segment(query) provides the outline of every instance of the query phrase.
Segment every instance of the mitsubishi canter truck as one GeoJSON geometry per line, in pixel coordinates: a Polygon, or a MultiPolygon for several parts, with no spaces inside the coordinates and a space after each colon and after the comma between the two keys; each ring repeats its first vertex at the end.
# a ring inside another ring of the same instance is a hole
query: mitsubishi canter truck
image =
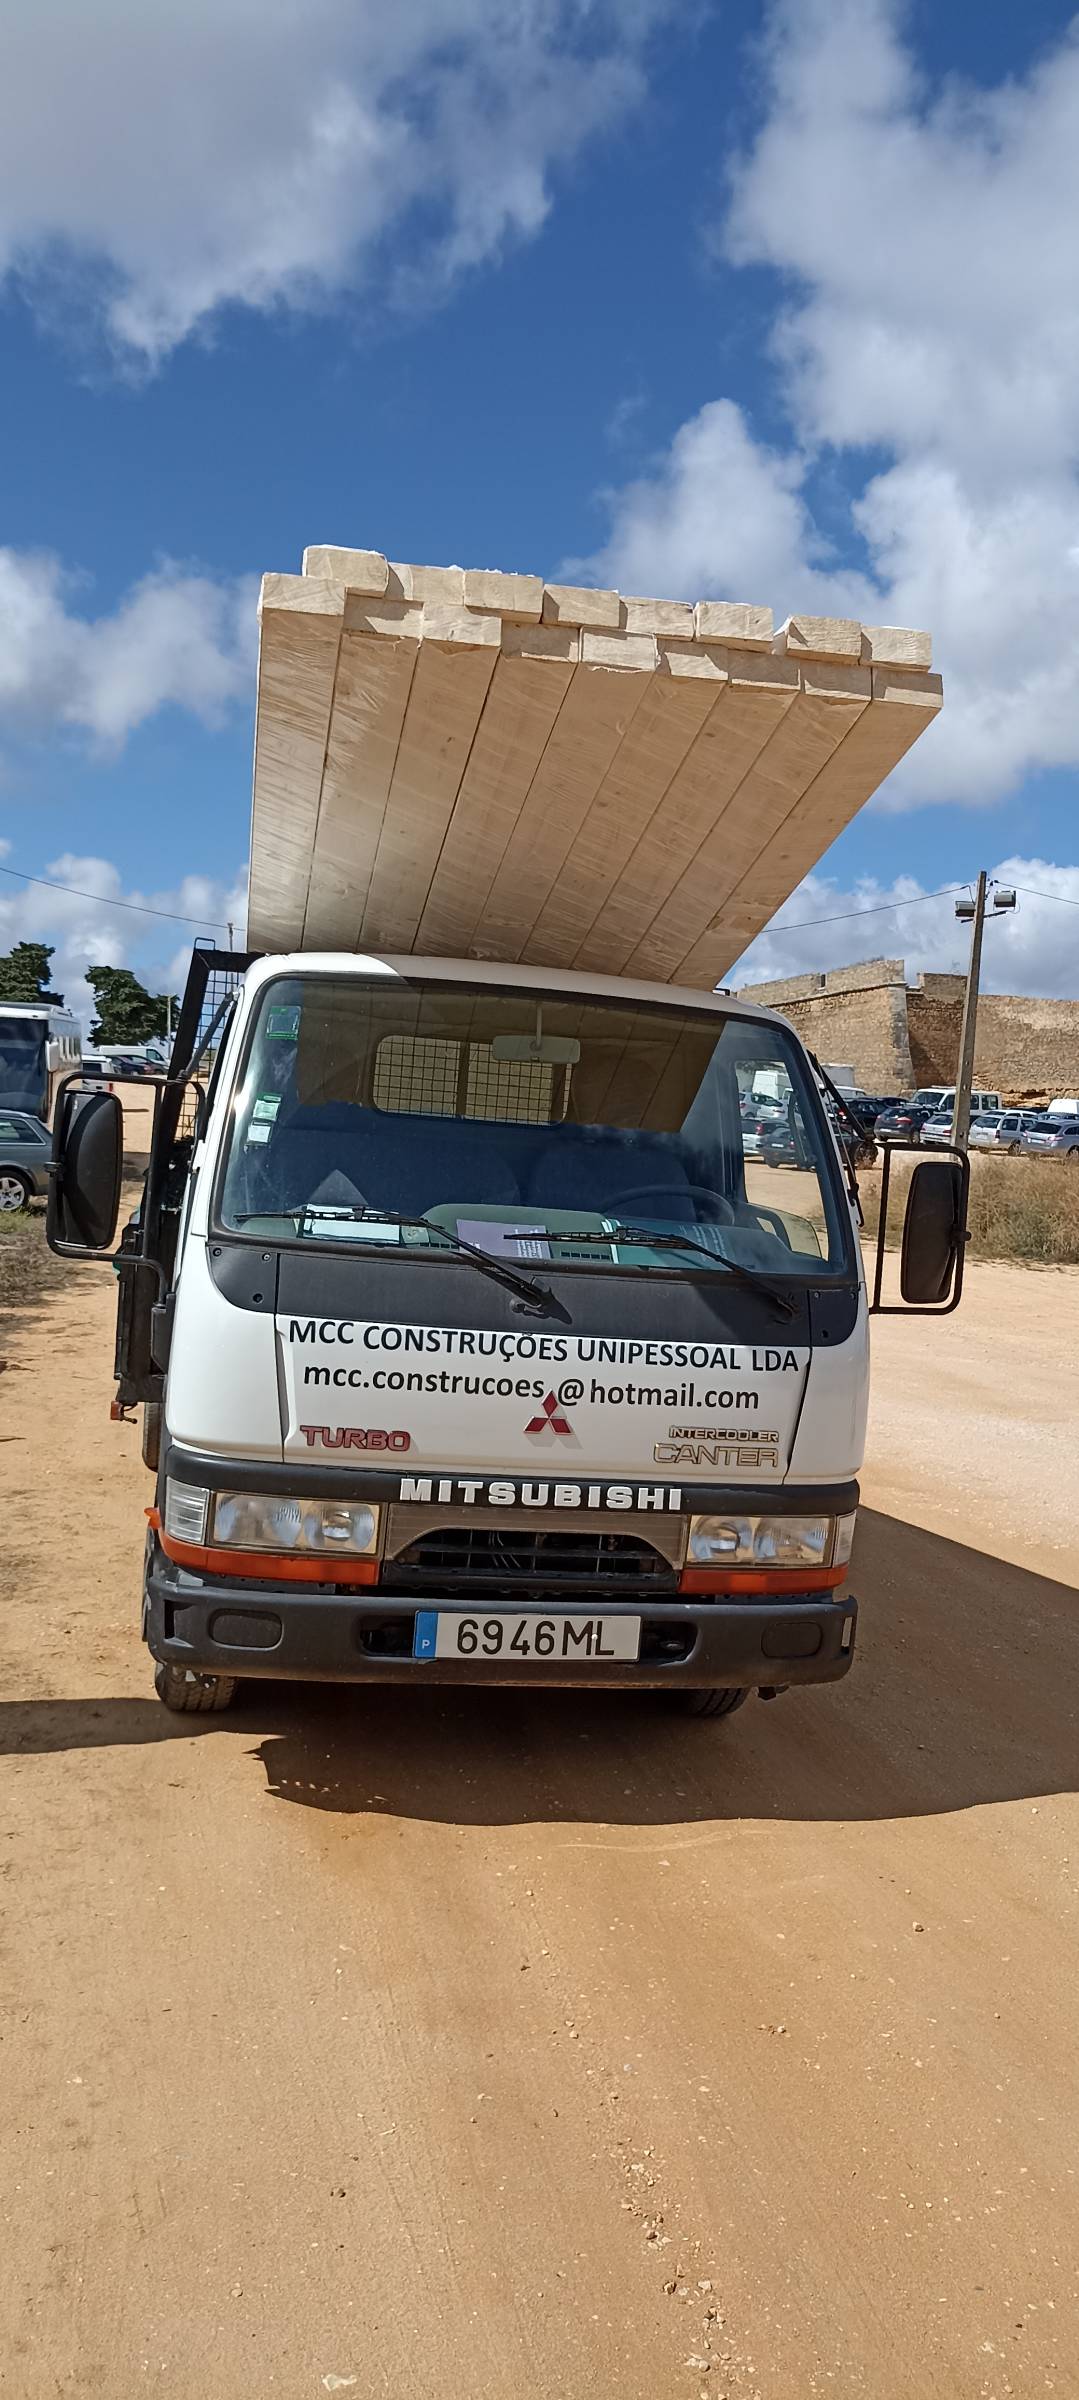
{"type": "MultiPolygon", "coordinates": [[[[806,618],[774,633],[764,610],[629,601],[508,576],[392,567],[374,554],[322,551],[264,588],[248,953],[196,949],[168,1070],[159,1081],[150,1172],[118,1247],[117,1415],[140,1405],[155,1488],[145,1539],[143,1625],[161,1698],[173,1709],[224,1708],[241,1678],[657,1687],[702,1715],[848,1671],[858,1610],[847,1584],[867,1408],[869,1315],[856,1187],[831,1127],[816,1068],[789,1024],[717,987],[723,971],[940,704],[915,637],[806,618]],[[780,1182],[743,1140],[744,1099],[767,1086],[787,1113],[794,1155],[780,1182]]],[[[74,1078],[58,1109],[48,1231],[63,1255],[109,1255],[119,1213],[122,1135],[116,1098],[74,1078]]],[[[903,1304],[937,1313],[955,1304],[961,1279],[966,1163],[958,1156],[918,1162],[910,1180],[900,1277],[903,1304]]],[[[882,1305],[884,1209],[874,1297],[882,1305]]]]}

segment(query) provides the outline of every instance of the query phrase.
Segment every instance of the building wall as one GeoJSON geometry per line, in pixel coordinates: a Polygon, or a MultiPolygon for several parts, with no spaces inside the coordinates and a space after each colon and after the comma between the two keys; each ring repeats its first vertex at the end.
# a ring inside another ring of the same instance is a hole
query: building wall
{"type": "Polygon", "coordinates": [[[776,1009],[789,1019],[808,1046],[825,1062],[852,1063],[858,1083],[867,1091],[903,1093],[913,1088],[911,1059],[907,1028],[907,997],[903,961],[878,959],[847,968],[745,989],[739,996],[776,1009]]]}
{"type": "MultiPolygon", "coordinates": [[[[902,961],[880,959],[853,967],[745,989],[740,996],[777,1009],[792,1022],[807,1045],[824,1061],[852,1062],[858,1083],[867,1091],[910,1091],[922,1085],[953,1084],[957,1074],[964,982],[962,975],[925,974],[908,987],[902,961]]],[[[1079,1001],[1034,999],[1021,996],[983,994],[980,1000],[974,1081],[1014,1100],[1079,1093],[1079,1001]]]]}

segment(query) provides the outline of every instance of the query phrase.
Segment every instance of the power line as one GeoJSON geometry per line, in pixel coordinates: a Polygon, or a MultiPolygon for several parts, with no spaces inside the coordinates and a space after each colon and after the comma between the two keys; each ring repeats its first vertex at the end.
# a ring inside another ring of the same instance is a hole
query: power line
{"type": "Polygon", "coordinates": [[[1,865],[0,873],[39,887],[61,892],[95,902],[102,907],[119,908],[165,920],[219,930],[227,930],[226,922],[167,911],[87,891],[51,880],[24,873],[1,865]]]}
{"type": "Polygon", "coordinates": [[[881,913],[892,913],[897,909],[917,905],[968,890],[968,886],[963,884],[943,888],[936,892],[916,895],[834,915],[793,922],[773,922],[766,930],[770,933],[778,934],[849,921],[854,918],[881,913]]]}
{"type": "Polygon", "coordinates": [[[1079,898],[1074,898],[1066,894],[1049,892],[1035,887],[1026,887],[1018,885],[1011,887],[1029,896],[1035,896],[1047,900],[1059,902],[1079,908],[1079,898]]]}

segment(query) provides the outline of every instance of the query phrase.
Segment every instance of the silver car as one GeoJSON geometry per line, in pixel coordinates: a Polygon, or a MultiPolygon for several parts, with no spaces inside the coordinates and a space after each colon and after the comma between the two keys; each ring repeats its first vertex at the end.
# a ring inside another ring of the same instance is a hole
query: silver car
{"type": "Polygon", "coordinates": [[[1026,1133],[1040,1128],[1045,1120],[1041,1111],[1011,1111],[1002,1112],[996,1121],[987,1146],[1016,1155],[1020,1153],[1023,1138],[1026,1133]]]}
{"type": "Polygon", "coordinates": [[[47,1192],[51,1137],[45,1125],[33,1115],[0,1107],[0,1211],[10,1212],[25,1208],[33,1197],[44,1197],[47,1192]]]}
{"type": "Polygon", "coordinates": [[[950,1144],[952,1137],[952,1114],[950,1110],[940,1112],[928,1118],[922,1126],[920,1139],[923,1145],[950,1144]]]}
{"type": "Polygon", "coordinates": [[[996,1146],[996,1134],[1002,1120],[1002,1113],[987,1111],[971,1117],[969,1132],[969,1148],[989,1149],[996,1146]]]}
{"type": "Polygon", "coordinates": [[[1021,1136],[1021,1147],[1024,1154],[1035,1155],[1079,1155],[1079,1118],[1070,1119],[1046,1115],[1032,1128],[1021,1136]]]}

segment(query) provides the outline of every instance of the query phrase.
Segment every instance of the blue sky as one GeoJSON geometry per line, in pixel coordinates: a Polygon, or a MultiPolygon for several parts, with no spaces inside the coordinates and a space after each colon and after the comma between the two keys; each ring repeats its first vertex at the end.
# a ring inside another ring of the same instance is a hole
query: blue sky
{"type": "Polygon", "coordinates": [[[126,896],[184,915],[240,915],[250,779],[255,579],[317,540],[381,548],[397,558],[557,570],[690,598],[716,594],[930,625],[946,680],[946,713],[907,775],[849,830],[748,959],[746,973],[773,974],[888,949],[919,965],[951,965],[960,949],[949,902],[888,911],[883,904],[1000,866],[1027,888],[1015,925],[997,928],[997,988],[1079,992],[1079,665],[1079,320],[1074,231],[1079,209],[1079,53],[1066,10],[810,0],[761,12],[702,0],[412,0],[397,20],[363,0],[270,0],[254,22],[245,0],[163,0],[150,21],[134,0],[102,0],[90,30],[77,0],[46,0],[19,28],[0,109],[0,456],[0,837],[4,867],[88,887],[98,898],[78,903],[0,875],[0,947],[26,932],[57,942],[61,981],[78,996],[89,960],[123,957],[156,982],[180,973],[184,927],[111,905],[126,896]],[[805,922],[872,907],[881,914],[809,930],[805,922]]]}

